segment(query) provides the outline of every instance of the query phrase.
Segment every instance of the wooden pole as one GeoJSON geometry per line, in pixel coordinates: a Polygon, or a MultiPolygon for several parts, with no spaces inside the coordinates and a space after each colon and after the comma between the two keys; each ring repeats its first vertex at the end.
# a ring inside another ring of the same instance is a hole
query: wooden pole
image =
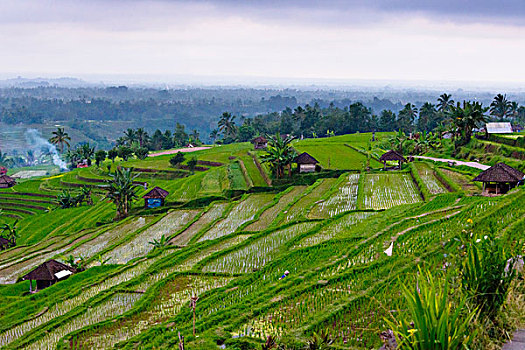
{"type": "Polygon", "coordinates": [[[194,309],[193,310],[193,336],[197,335],[196,334],[195,326],[196,316],[196,304],[199,298],[198,296],[192,296],[190,302],[190,308],[194,309]]]}

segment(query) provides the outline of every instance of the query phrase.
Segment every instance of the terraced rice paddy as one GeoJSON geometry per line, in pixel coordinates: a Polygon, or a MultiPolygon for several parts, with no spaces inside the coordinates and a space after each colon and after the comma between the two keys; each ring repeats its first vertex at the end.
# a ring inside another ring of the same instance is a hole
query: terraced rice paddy
{"type": "Polygon", "coordinates": [[[198,233],[223,215],[229,203],[215,203],[212,207],[201,216],[197,221],[192,224],[185,230],[170,241],[171,244],[178,245],[185,245],[198,233]]]}
{"type": "Polygon", "coordinates": [[[279,249],[284,244],[293,238],[301,234],[306,232],[316,226],[316,223],[301,223],[269,234],[238,250],[217,259],[207,264],[203,269],[204,272],[223,272],[246,273],[262,267],[270,261],[279,253],[279,249]]]}
{"type": "Polygon", "coordinates": [[[192,210],[177,210],[171,212],[158,222],[148,228],[129,241],[104,254],[102,259],[110,259],[111,264],[112,263],[124,264],[131,260],[145,255],[153,249],[153,245],[148,243],[154,240],[160,240],[163,236],[167,237],[174,234],[178,231],[183,228],[183,226],[190,222],[194,216],[198,214],[198,211],[192,210]]]}
{"type": "Polygon", "coordinates": [[[327,218],[335,216],[343,212],[357,209],[357,201],[359,181],[360,174],[348,174],[346,179],[327,200],[324,200],[316,204],[309,213],[309,217],[314,218],[327,218]]]}
{"type": "Polygon", "coordinates": [[[406,174],[367,174],[364,183],[363,196],[360,200],[362,209],[371,209],[378,210],[391,208],[398,205],[417,203],[422,201],[420,194],[410,175],[406,174]]]}
{"type": "Polygon", "coordinates": [[[198,240],[200,242],[207,240],[215,239],[229,234],[234,232],[242,225],[253,219],[257,213],[268,204],[269,204],[275,195],[269,194],[258,194],[256,195],[251,195],[237,204],[229,213],[227,217],[217,223],[198,240]]]}
{"type": "Polygon", "coordinates": [[[432,169],[425,163],[414,163],[417,170],[418,174],[429,192],[429,193],[434,194],[444,193],[448,191],[443,184],[437,179],[432,169]]]}

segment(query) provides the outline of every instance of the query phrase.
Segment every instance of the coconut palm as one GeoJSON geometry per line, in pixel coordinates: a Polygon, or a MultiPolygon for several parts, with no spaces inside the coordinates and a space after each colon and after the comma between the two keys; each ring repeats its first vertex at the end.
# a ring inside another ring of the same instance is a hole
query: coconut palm
{"type": "Polygon", "coordinates": [[[63,153],[64,149],[64,144],[67,145],[67,146],[69,150],[70,145],[69,141],[71,141],[71,139],[68,134],[68,133],[64,131],[64,128],[57,128],[57,130],[52,132],[54,136],[49,139],[50,142],[55,145],[59,145],[60,153],[63,153]]]}
{"type": "Polygon", "coordinates": [[[398,130],[398,132],[395,136],[390,138],[389,140],[391,144],[392,148],[396,148],[402,155],[403,151],[403,146],[404,142],[408,139],[404,132],[402,130],[398,130]]]}
{"type": "Polygon", "coordinates": [[[451,94],[448,94],[444,93],[438,98],[437,102],[438,100],[437,108],[439,112],[446,113],[450,108],[450,107],[454,106],[454,101],[451,97],[451,94]]]}
{"type": "Polygon", "coordinates": [[[452,106],[449,112],[451,118],[462,136],[461,140],[461,144],[465,144],[469,142],[471,138],[472,134],[472,130],[486,121],[485,112],[489,109],[482,107],[482,103],[476,102],[468,102],[464,101],[462,107],[458,101],[457,106],[452,106]]]}
{"type": "Polygon", "coordinates": [[[209,135],[213,143],[214,145],[215,143],[215,142],[218,136],[219,132],[219,130],[218,129],[214,129],[210,134],[211,135],[209,135]]]}
{"type": "Polygon", "coordinates": [[[142,128],[138,128],[135,133],[136,140],[139,142],[140,147],[142,147],[147,143],[149,136],[147,132],[142,128]]]}
{"type": "Polygon", "coordinates": [[[520,106],[519,106],[518,102],[514,101],[513,100],[510,104],[509,112],[509,116],[512,118],[516,118],[518,115],[518,111],[520,106]]]}
{"type": "Polygon", "coordinates": [[[133,181],[138,174],[134,176],[131,168],[127,169],[118,167],[114,174],[109,174],[112,178],[111,180],[107,180],[108,185],[106,197],[104,198],[110,199],[116,206],[116,219],[119,219],[127,217],[131,203],[137,196],[136,192],[137,192],[139,186],[135,185],[133,181]]]}
{"type": "Polygon", "coordinates": [[[413,104],[409,103],[408,102],[400,112],[399,111],[398,118],[398,125],[403,131],[407,132],[412,131],[414,121],[416,118],[418,113],[418,109],[413,104]]]}
{"type": "Polygon", "coordinates": [[[0,228],[2,232],[2,236],[10,242],[11,246],[16,246],[16,240],[19,236],[17,229],[18,220],[17,220],[12,224],[11,225],[7,223],[3,224],[0,228]]]}
{"type": "Polygon", "coordinates": [[[507,100],[506,95],[499,94],[494,97],[494,99],[490,105],[490,114],[494,117],[499,119],[503,119],[507,117],[511,111],[511,104],[512,103],[507,100]]]}
{"type": "Polygon", "coordinates": [[[287,166],[289,170],[289,174],[291,174],[291,165],[297,155],[296,151],[291,145],[291,143],[294,138],[293,136],[288,136],[282,140],[281,135],[277,134],[274,136],[267,136],[268,142],[267,153],[262,156],[263,162],[269,162],[274,174],[278,178],[282,178],[284,175],[284,170],[287,166]]]}
{"type": "Polygon", "coordinates": [[[124,132],[123,141],[125,141],[129,147],[130,146],[133,144],[133,142],[137,141],[137,137],[136,133],[133,129],[129,128],[124,132]]]}
{"type": "Polygon", "coordinates": [[[224,112],[221,117],[218,123],[219,130],[222,132],[225,137],[228,137],[235,138],[237,129],[236,127],[235,120],[236,116],[232,116],[231,113],[225,112],[224,112]]]}

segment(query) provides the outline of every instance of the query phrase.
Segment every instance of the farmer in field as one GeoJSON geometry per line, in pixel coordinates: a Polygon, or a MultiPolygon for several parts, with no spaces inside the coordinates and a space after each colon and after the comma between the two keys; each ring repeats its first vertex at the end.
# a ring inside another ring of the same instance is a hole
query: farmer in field
{"type": "Polygon", "coordinates": [[[281,280],[288,276],[289,274],[289,272],[290,271],[286,270],[283,275],[278,279],[281,280]]]}

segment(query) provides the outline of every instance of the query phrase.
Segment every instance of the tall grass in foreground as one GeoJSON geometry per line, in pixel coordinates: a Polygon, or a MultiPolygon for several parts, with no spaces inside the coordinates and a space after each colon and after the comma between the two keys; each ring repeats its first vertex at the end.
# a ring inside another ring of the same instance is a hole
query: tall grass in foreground
{"type": "Polygon", "coordinates": [[[466,312],[466,298],[461,296],[454,308],[449,293],[449,283],[440,279],[436,279],[428,272],[421,272],[417,279],[417,284],[411,289],[404,287],[403,292],[407,302],[408,312],[404,315],[400,315],[396,321],[385,320],[393,330],[398,341],[398,349],[425,350],[451,350],[468,348],[476,336],[476,332],[469,329],[469,325],[476,315],[478,310],[466,312]]]}

